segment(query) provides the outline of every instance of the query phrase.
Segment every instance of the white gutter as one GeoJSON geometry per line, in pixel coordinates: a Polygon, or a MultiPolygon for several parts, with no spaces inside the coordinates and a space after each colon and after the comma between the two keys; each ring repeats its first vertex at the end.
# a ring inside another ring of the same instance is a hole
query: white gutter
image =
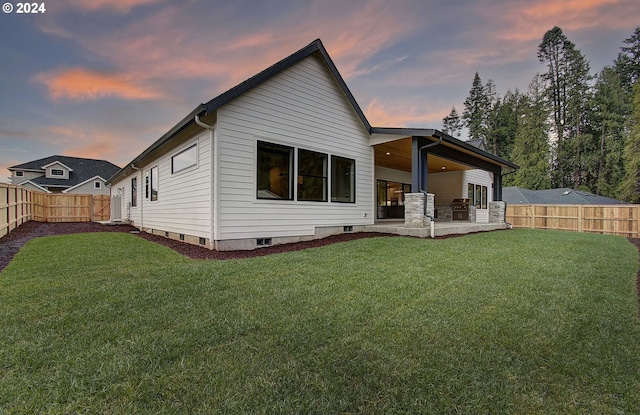
{"type": "Polygon", "coordinates": [[[195,123],[201,127],[210,131],[210,147],[212,152],[211,161],[212,165],[211,190],[211,203],[210,207],[211,211],[211,217],[213,221],[210,233],[210,239],[212,248],[216,249],[219,232],[219,197],[218,193],[219,189],[218,182],[218,174],[219,164],[217,160],[219,151],[218,150],[218,140],[215,139],[215,126],[213,126],[206,124],[200,120],[199,115],[196,114],[194,118],[195,123]]]}

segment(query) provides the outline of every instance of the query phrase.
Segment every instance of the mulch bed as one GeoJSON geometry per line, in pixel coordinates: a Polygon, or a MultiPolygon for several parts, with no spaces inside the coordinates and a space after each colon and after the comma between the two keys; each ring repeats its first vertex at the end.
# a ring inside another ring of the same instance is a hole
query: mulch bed
{"type": "MultiPolygon", "coordinates": [[[[388,234],[368,232],[358,233],[349,233],[331,236],[325,238],[302,242],[271,246],[249,251],[214,251],[204,247],[193,245],[144,232],[135,233],[145,239],[168,247],[183,255],[195,259],[239,259],[300,250],[310,248],[323,246],[335,243],[364,238],[383,236],[398,236],[388,234]]],[[[93,222],[71,223],[43,223],[31,221],[24,224],[0,239],[0,272],[6,266],[23,245],[31,239],[36,237],[90,232],[137,232],[137,228],[129,225],[104,225],[93,222]]],[[[640,238],[629,238],[630,242],[637,247],[640,253],[640,238]]],[[[640,296],[640,270],[639,268],[636,281],[637,291],[640,296]]]]}
{"type": "Polygon", "coordinates": [[[342,234],[315,240],[271,246],[249,251],[214,251],[202,246],[193,245],[160,236],[138,231],[135,227],[128,225],[105,225],[93,222],[69,223],[44,223],[29,221],[0,239],[0,271],[7,265],[20,248],[30,240],[37,237],[92,232],[133,232],[142,238],[168,247],[183,255],[195,259],[240,259],[294,251],[323,246],[335,243],[364,238],[383,236],[398,236],[388,234],[371,232],[342,234]]]}

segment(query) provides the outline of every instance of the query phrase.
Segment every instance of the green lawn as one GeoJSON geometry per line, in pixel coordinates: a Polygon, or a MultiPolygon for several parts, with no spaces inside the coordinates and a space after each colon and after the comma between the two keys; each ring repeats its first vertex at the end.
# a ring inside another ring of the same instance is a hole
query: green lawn
{"type": "Polygon", "coordinates": [[[639,252],[625,238],[550,231],[518,230],[478,234],[446,240],[423,240],[408,238],[373,238],[302,251],[243,260],[223,261],[194,261],[130,234],[100,233],[41,238],[30,241],[0,275],[0,414],[89,414],[208,414],[212,413],[291,414],[381,414],[404,413],[461,414],[637,414],[640,407],[640,329],[635,281],[639,252]]]}

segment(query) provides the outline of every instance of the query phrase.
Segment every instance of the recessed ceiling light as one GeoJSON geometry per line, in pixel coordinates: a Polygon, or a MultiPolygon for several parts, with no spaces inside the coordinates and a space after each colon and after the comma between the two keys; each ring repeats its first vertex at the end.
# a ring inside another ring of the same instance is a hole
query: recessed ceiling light
{"type": "Polygon", "coordinates": [[[444,166],[441,167],[442,170],[446,170],[446,167],[444,166]]]}
{"type": "Polygon", "coordinates": [[[392,154],[390,152],[386,152],[387,157],[388,156],[392,154]]]}

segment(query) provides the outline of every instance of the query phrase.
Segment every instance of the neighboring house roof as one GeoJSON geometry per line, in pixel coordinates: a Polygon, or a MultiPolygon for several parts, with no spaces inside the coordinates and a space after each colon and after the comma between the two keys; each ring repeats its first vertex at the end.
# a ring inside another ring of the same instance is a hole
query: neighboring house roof
{"type": "Polygon", "coordinates": [[[485,151],[488,151],[488,146],[487,148],[486,141],[482,138],[478,139],[474,139],[468,140],[465,142],[475,147],[485,151]]]}
{"type": "Polygon", "coordinates": [[[74,188],[93,179],[101,179],[105,181],[121,168],[107,161],[56,155],[13,166],[8,168],[11,171],[23,171],[40,172],[44,175],[27,180],[38,187],[47,188],[53,187],[70,189],[74,188]],[[69,170],[69,179],[45,178],[45,169],[50,166],[57,163],[61,164],[69,170]]]}
{"type": "Polygon", "coordinates": [[[621,201],[614,199],[596,195],[588,192],[580,191],[568,188],[564,188],[537,190],[531,190],[513,186],[503,188],[503,200],[509,204],[603,204],[621,204],[621,201]]]}
{"type": "MultiPolygon", "coordinates": [[[[311,55],[315,54],[323,60],[332,74],[364,126],[369,133],[392,134],[402,131],[412,131],[419,135],[429,132],[435,132],[449,142],[466,147],[472,151],[487,156],[486,152],[436,130],[373,128],[359,106],[323,45],[319,38],[308,45],[257,74],[205,103],[199,105],[165,134],[108,180],[108,185],[130,173],[139,163],[168,142],[179,133],[195,123],[195,116],[202,117],[216,112],[219,108],[248,91],[311,55]]],[[[496,156],[490,155],[493,160],[499,160],[502,165],[517,168],[515,164],[511,163],[496,156]]]]}

